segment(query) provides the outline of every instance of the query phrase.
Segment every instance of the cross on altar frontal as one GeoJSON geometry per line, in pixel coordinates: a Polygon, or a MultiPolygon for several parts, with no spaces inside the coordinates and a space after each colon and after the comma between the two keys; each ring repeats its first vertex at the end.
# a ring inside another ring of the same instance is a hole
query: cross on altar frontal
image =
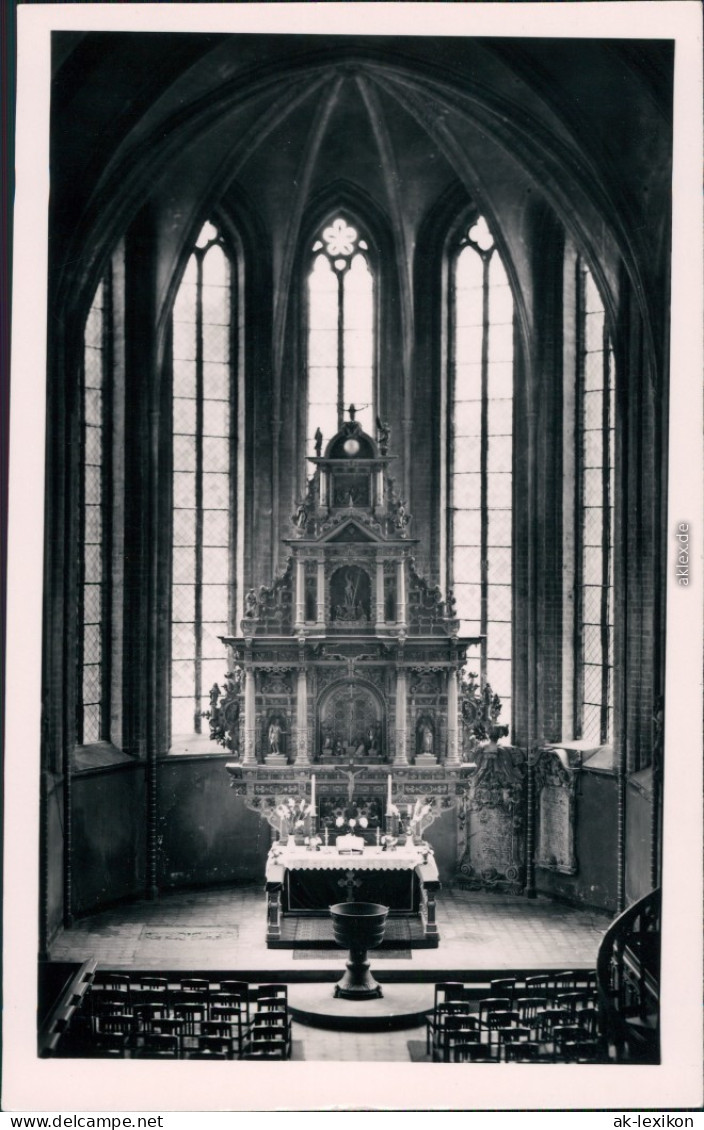
{"type": "Polygon", "coordinates": [[[471,785],[484,744],[506,738],[507,728],[500,723],[501,701],[467,667],[467,650],[483,637],[461,635],[453,595],[423,575],[416,556],[420,542],[409,510],[394,481],[389,426],[378,418],[376,438],[362,430],[354,403],[336,434],[325,438],[319,430],[305,495],[292,502],[291,533],[283,542],[285,560],[278,575],[244,595],[241,635],[221,637],[229,658],[224,687],[213,686],[209,716],[211,736],[234,754],[228,766],[232,786],[279,836],[314,836],[348,827],[370,838],[406,832],[421,838],[444,813],[454,808],[462,816],[453,869],[480,884],[501,882],[507,890],[518,889],[523,865],[517,828],[524,786],[521,751],[505,746],[502,764],[515,761],[516,773],[505,781],[492,780],[500,759],[485,759],[488,768],[478,792],[471,785]],[[486,835],[474,835],[467,809],[481,802],[486,835]]]}

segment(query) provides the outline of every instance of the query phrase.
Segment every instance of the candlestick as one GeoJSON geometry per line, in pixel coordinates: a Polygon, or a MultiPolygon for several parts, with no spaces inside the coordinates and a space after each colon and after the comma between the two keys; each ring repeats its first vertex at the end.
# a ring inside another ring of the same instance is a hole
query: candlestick
{"type": "Polygon", "coordinates": [[[387,777],[387,814],[391,808],[392,802],[392,777],[390,773],[387,777]]]}
{"type": "Polygon", "coordinates": [[[379,846],[380,842],[380,829],[377,825],[376,832],[376,845],[379,846]]]}
{"type": "Polygon", "coordinates": [[[311,800],[310,802],[313,809],[313,815],[315,815],[316,791],[316,779],[315,774],[311,774],[311,800]]]}
{"type": "Polygon", "coordinates": [[[327,848],[328,844],[328,827],[326,826],[324,830],[324,839],[325,845],[327,848]]]}

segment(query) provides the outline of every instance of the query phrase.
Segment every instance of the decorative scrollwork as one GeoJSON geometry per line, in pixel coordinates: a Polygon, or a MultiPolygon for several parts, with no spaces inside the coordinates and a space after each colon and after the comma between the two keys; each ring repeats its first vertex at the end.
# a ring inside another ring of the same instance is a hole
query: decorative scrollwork
{"type": "Polygon", "coordinates": [[[226,674],[225,686],[222,690],[216,682],[210,690],[210,709],[201,715],[208,719],[211,739],[228,749],[237,752],[239,745],[239,731],[242,697],[242,680],[243,672],[241,668],[237,667],[226,674]]]}

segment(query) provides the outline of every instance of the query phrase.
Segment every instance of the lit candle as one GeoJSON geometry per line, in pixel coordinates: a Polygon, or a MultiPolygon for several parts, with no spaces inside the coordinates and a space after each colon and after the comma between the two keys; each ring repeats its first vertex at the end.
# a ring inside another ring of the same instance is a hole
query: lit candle
{"type": "Polygon", "coordinates": [[[316,779],[315,774],[312,774],[311,779],[311,800],[310,802],[313,809],[313,815],[315,815],[316,791],[316,779]]]}
{"type": "Polygon", "coordinates": [[[392,777],[390,773],[387,777],[387,814],[390,814],[390,811],[392,803],[392,777]]]}

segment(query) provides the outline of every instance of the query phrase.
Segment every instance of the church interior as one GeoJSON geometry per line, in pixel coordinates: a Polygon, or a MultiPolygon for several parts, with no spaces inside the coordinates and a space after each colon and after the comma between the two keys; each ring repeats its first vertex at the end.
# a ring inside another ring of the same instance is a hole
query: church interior
{"type": "Polygon", "coordinates": [[[669,41],[84,32],[53,33],[39,928],[40,1055],[126,1058],[282,1058],[481,1062],[659,1062],[659,960],[662,818],[673,46],[669,41]]]}

